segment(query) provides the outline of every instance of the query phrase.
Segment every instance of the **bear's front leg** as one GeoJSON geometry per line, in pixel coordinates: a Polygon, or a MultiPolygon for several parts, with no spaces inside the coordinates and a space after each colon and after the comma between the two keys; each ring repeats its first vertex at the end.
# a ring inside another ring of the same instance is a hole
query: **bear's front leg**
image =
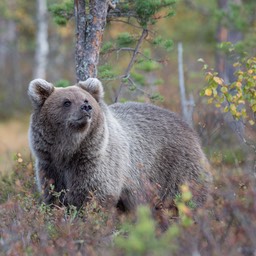
{"type": "Polygon", "coordinates": [[[79,181],[78,179],[69,184],[68,187],[67,191],[65,195],[64,202],[66,206],[71,206],[71,205],[75,206],[79,209],[80,208],[87,202],[88,202],[90,198],[89,197],[90,195],[87,187],[84,183],[83,185],[83,179],[80,177],[79,181]]]}
{"type": "Polygon", "coordinates": [[[38,162],[36,167],[37,176],[36,174],[38,181],[37,181],[39,188],[39,192],[40,190],[43,194],[43,202],[49,205],[52,204],[62,205],[63,204],[63,200],[65,189],[66,191],[66,186],[63,178],[50,164],[46,163],[38,162]]]}
{"type": "Polygon", "coordinates": [[[79,179],[72,182],[71,186],[69,186],[68,191],[66,195],[65,201],[65,205],[68,206],[72,205],[77,207],[78,209],[85,205],[88,201],[96,199],[97,201],[102,207],[107,208],[117,205],[119,198],[117,195],[112,195],[114,194],[109,191],[107,191],[105,187],[101,187],[99,181],[97,182],[93,181],[89,182],[88,181],[88,177],[83,179],[81,176],[79,179]],[[87,180],[88,183],[83,182],[87,180]],[[98,184],[97,186],[93,184],[98,184]]]}

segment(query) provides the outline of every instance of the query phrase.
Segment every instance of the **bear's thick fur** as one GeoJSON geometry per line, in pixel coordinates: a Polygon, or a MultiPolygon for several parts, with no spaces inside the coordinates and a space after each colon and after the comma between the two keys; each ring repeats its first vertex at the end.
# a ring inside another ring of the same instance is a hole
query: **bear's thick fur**
{"type": "Polygon", "coordinates": [[[102,204],[111,198],[114,205],[122,205],[123,210],[130,210],[140,203],[148,200],[146,190],[153,188],[155,194],[163,201],[168,198],[174,198],[179,192],[179,186],[185,183],[190,185],[196,202],[200,205],[205,200],[211,177],[207,160],[201,149],[198,138],[192,129],[177,115],[167,110],[150,104],[136,103],[115,104],[108,106],[104,103],[103,97],[104,93],[101,82],[95,78],[90,78],[84,82],[80,82],[76,85],[65,88],[56,88],[45,80],[39,79],[34,80],[30,83],[28,93],[33,106],[29,132],[30,147],[36,160],[36,176],[39,189],[44,191],[45,203],[54,203],[54,198],[49,191],[51,183],[57,192],[66,190],[61,199],[67,205],[73,205],[81,207],[92,191],[102,204]]]}

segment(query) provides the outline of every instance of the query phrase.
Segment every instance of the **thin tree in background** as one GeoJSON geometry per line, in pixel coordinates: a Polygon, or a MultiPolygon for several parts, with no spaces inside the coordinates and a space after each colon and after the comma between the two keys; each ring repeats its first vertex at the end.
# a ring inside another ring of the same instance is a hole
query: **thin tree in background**
{"type": "Polygon", "coordinates": [[[48,14],[47,5],[47,1],[45,0],[37,0],[37,27],[36,40],[36,44],[35,61],[36,63],[34,71],[34,77],[46,78],[47,57],[48,55],[49,50],[48,37],[48,20],[47,18],[48,14]]]}
{"type": "Polygon", "coordinates": [[[183,47],[181,42],[179,42],[178,45],[178,65],[179,77],[180,97],[182,111],[182,115],[183,117],[192,128],[193,126],[193,113],[195,102],[194,104],[194,99],[192,94],[189,95],[189,99],[187,99],[186,92],[186,88],[184,80],[183,58],[183,47]]]}

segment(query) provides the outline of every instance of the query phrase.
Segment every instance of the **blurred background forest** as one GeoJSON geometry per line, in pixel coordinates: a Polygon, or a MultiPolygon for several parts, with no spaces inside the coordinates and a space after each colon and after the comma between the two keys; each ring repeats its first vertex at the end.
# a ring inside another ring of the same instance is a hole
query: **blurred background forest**
{"type": "MultiPolygon", "coordinates": [[[[183,44],[183,71],[186,90],[186,98],[193,99],[193,125],[201,138],[206,152],[211,162],[217,165],[230,165],[252,167],[255,156],[255,125],[244,125],[236,121],[228,114],[224,114],[215,106],[207,104],[207,97],[202,97],[198,95],[206,84],[205,75],[198,59],[203,59],[209,66],[214,68],[227,83],[234,79],[234,69],[233,64],[238,56],[228,56],[225,51],[219,47],[221,42],[233,42],[239,55],[246,51],[249,56],[255,56],[256,48],[256,2],[252,0],[243,1],[239,0],[230,1],[226,0],[203,1],[179,0],[173,8],[175,13],[172,17],[160,20],[154,25],[147,39],[155,43],[144,42],[142,50],[143,54],[154,61],[149,65],[141,65],[134,68],[140,71],[131,73],[138,87],[134,88],[128,87],[119,97],[119,101],[131,100],[152,101],[173,111],[183,114],[179,81],[178,42],[183,44]]],[[[10,1],[1,1],[0,6],[0,144],[0,171],[5,172],[10,169],[15,152],[29,157],[29,151],[27,141],[27,131],[29,119],[30,105],[27,95],[27,88],[30,81],[35,78],[40,64],[37,59],[37,43],[39,15],[36,1],[12,0],[10,1]]],[[[43,21],[47,21],[47,52],[45,73],[41,73],[41,77],[53,83],[61,85],[69,85],[76,83],[75,62],[75,23],[73,18],[66,24],[58,25],[52,12],[48,11],[43,21]]],[[[111,51],[115,39],[115,46],[126,47],[133,44],[133,38],[138,39],[138,32],[136,26],[129,26],[123,22],[107,22],[104,34],[103,44],[98,71],[98,77],[104,82],[106,93],[106,100],[109,104],[114,102],[119,85],[119,81],[114,78],[124,73],[132,53],[119,51],[111,51]]],[[[48,0],[48,8],[57,3],[74,4],[70,1],[60,1],[48,0]]]]}

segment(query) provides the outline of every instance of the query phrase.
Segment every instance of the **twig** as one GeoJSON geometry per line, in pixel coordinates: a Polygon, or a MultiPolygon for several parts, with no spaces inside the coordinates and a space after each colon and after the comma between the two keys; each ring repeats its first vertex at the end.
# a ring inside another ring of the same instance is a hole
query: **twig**
{"type": "MultiPolygon", "coordinates": [[[[241,132],[237,126],[237,123],[235,123],[235,128],[237,133],[240,138],[248,147],[252,149],[255,153],[256,155],[256,146],[253,144],[247,141],[247,140],[241,132]]],[[[256,159],[254,159],[253,168],[253,170],[256,174],[256,159]]],[[[234,120],[236,119],[233,116],[234,120]]]]}
{"type": "Polygon", "coordinates": [[[233,205],[231,205],[231,207],[233,211],[233,213],[238,222],[240,222],[241,226],[247,235],[247,236],[253,246],[255,243],[256,235],[255,231],[252,227],[250,221],[245,214],[241,213],[241,212],[237,206],[233,205]]]}
{"type": "Polygon", "coordinates": [[[138,87],[130,77],[129,76],[128,80],[132,85],[136,87],[136,91],[137,90],[141,92],[145,95],[150,99],[152,96],[151,94],[146,92],[147,91],[140,89],[142,88],[138,88],[138,87]]]}
{"type": "Polygon", "coordinates": [[[208,242],[209,252],[211,251],[212,252],[209,254],[214,254],[214,250],[216,250],[216,255],[221,255],[219,245],[217,244],[212,232],[211,231],[210,226],[209,228],[209,223],[204,220],[205,221],[200,221],[198,222],[200,226],[202,233],[207,241],[208,242]]]}
{"type": "Polygon", "coordinates": [[[235,215],[231,214],[231,218],[229,219],[228,223],[224,232],[221,236],[218,242],[219,244],[223,245],[223,244],[225,241],[227,237],[229,232],[231,229],[232,225],[234,221],[234,216],[235,215]]]}
{"type": "MultiPolygon", "coordinates": [[[[132,57],[124,74],[124,78],[128,78],[129,80],[130,72],[136,60],[136,57],[139,51],[140,46],[142,45],[143,41],[147,36],[148,35],[148,31],[147,29],[143,29],[142,33],[140,37],[133,53],[132,57]]],[[[118,92],[116,96],[115,101],[116,103],[118,100],[118,98],[120,94],[124,84],[125,83],[121,82],[118,92]]]]}
{"type": "Polygon", "coordinates": [[[107,16],[108,19],[113,20],[110,18],[115,17],[125,17],[129,18],[131,17],[138,18],[138,17],[135,12],[130,11],[130,12],[125,13],[118,9],[114,9],[116,10],[110,10],[107,16]]]}

